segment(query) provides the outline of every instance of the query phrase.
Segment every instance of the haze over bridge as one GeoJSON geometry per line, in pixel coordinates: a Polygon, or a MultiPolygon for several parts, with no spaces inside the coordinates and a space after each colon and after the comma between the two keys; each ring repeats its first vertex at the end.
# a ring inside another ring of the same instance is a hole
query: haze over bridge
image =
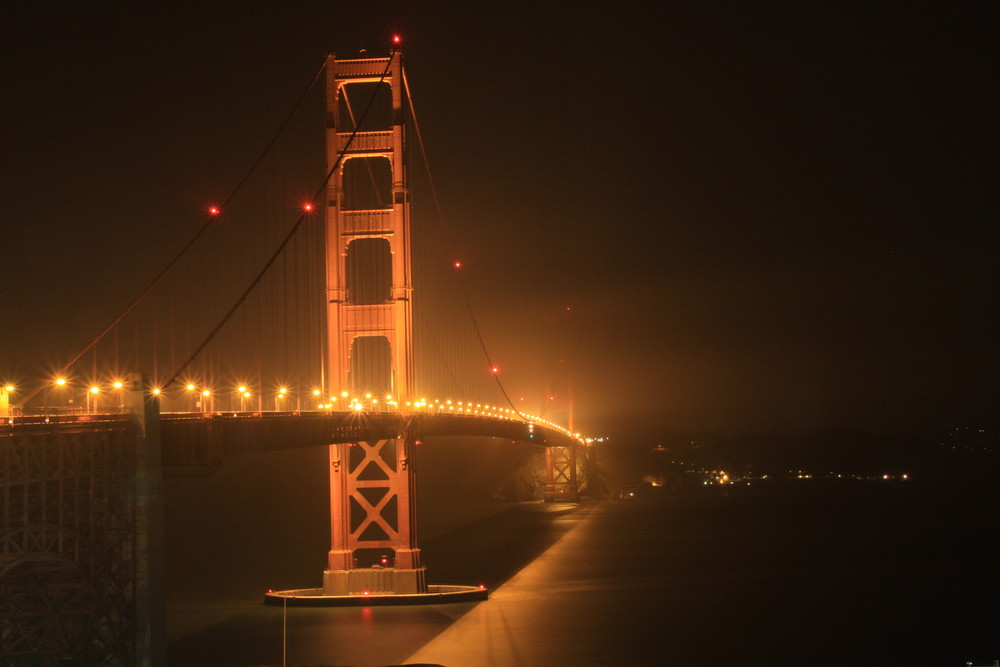
{"type": "MultiPolygon", "coordinates": [[[[547,448],[547,500],[578,500],[576,447],[584,442],[572,432],[572,396],[567,384],[554,393],[551,378],[537,378],[538,385],[548,384],[541,417],[532,417],[508,395],[461,283],[461,261],[432,259],[447,245],[447,231],[421,229],[414,211],[415,138],[420,136],[397,44],[388,57],[345,60],[327,57],[322,105],[326,139],[322,170],[297,141],[309,136],[311,85],[245,178],[221,202],[211,204],[195,236],[101,333],[49,377],[5,383],[0,388],[4,539],[0,562],[0,591],[9,602],[4,617],[5,657],[71,652],[117,656],[118,664],[148,664],[158,640],[159,487],[163,469],[207,472],[230,456],[297,447],[329,447],[331,547],[318,598],[419,595],[429,592],[416,534],[415,457],[423,438],[463,435],[503,438],[547,448]],[[54,605],[47,615],[29,612],[43,597],[54,605]],[[77,627],[73,647],[58,628],[77,627]],[[102,602],[114,590],[115,604],[102,602]]],[[[428,170],[423,193],[437,199],[428,170]]]]}

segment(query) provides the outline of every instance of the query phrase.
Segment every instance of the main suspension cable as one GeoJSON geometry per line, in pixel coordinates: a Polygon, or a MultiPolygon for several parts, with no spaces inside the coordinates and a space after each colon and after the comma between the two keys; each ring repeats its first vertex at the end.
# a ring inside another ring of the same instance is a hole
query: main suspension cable
{"type": "MultiPolygon", "coordinates": [[[[221,213],[240,191],[273,148],[314,87],[325,67],[325,61],[320,67],[281,125],[255,161],[225,199],[208,218],[195,234],[168,263],[162,271],[92,340],[66,363],[55,375],[62,376],[85,354],[96,345],[124,319],[172,270],[213,224],[218,218],[217,213],[221,213]]],[[[20,405],[24,405],[45,386],[41,385],[21,399],[20,405]]]]}
{"type": "MultiPolygon", "coordinates": [[[[454,245],[448,230],[442,208],[430,169],[429,162],[419,125],[414,108],[412,92],[404,71],[403,80],[419,148],[421,152],[429,186],[438,216],[445,242],[450,252],[454,255],[454,245]]],[[[531,421],[521,413],[509,396],[492,361],[478,324],[468,293],[463,276],[459,273],[457,281],[477,338],[492,375],[500,391],[504,398],[518,416],[527,421],[531,421]]]]}
{"type": "MultiPolygon", "coordinates": [[[[171,386],[181,374],[198,356],[245,301],[280,255],[309,215],[309,211],[303,211],[274,252],[234,304],[191,355],[169,379],[164,385],[164,388],[171,386]]],[[[320,198],[333,174],[339,166],[363,124],[377,97],[378,86],[377,85],[361,116],[340,152],[313,196],[314,201],[320,198]]],[[[378,83],[380,85],[384,82],[398,49],[393,47],[378,83]]]]}

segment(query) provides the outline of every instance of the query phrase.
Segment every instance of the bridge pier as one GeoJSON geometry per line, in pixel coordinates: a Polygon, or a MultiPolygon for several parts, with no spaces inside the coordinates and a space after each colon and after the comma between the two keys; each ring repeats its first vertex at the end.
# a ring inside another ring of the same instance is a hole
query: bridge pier
{"type": "Polygon", "coordinates": [[[415,439],[406,435],[394,438],[330,445],[331,548],[323,578],[323,594],[329,596],[425,593],[428,588],[417,542],[414,489],[415,483],[413,459],[415,439]]]}
{"type": "Polygon", "coordinates": [[[10,417],[0,425],[0,620],[0,665],[108,664],[153,667],[164,663],[163,547],[159,417],[157,399],[151,396],[146,379],[134,373],[124,385],[129,413],[35,420],[10,417]]]}
{"type": "Polygon", "coordinates": [[[565,446],[550,446],[546,448],[546,483],[544,497],[545,502],[580,502],[580,497],[576,471],[576,445],[569,445],[565,446]]]}

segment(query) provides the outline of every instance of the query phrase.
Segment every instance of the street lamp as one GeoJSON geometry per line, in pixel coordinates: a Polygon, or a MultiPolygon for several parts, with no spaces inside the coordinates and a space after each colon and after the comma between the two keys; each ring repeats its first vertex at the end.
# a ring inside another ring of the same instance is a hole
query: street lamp
{"type": "Polygon", "coordinates": [[[248,387],[244,385],[240,385],[237,390],[240,396],[240,412],[247,412],[247,400],[251,397],[251,393],[248,387]]]}
{"type": "MultiPolygon", "coordinates": [[[[47,397],[51,394],[51,390],[58,388],[66,387],[68,383],[66,379],[62,377],[59,377],[54,380],[54,386],[46,393],[47,397]]],[[[47,398],[46,403],[46,412],[47,412],[49,400],[47,398]]]]}
{"type": "Polygon", "coordinates": [[[0,388],[0,417],[6,417],[11,416],[10,397],[15,388],[13,385],[7,384],[0,388]]]}
{"type": "Polygon", "coordinates": [[[101,389],[97,386],[91,386],[87,393],[87,411],[92,414],[97,411],[97,399],[101,389]]]}
{"type": "Polygon", "coordinates": [[[191,408],[191,412],[195,411],[194,409],[197,405],[197,400],[193,397],[197,395],[195,393],[196,387],[193,383],[186,384],[186,390],[192,397],[193,402],[191,408]]]}
{"type": "Polygon", "coordinates": [[[121,412],[124,406],[123,391],[124,383],[119,380],[115,380],[112,385],[117,394],[118,410],[119,414],[121,412]]]}
{"type": "Polygon", "coordinates": [[[285,397],[287,393],[287,388],[281,386],[275,396],[275,412],[279,411],[279,401],[285,397]]]}
{"type": "Polygon", "coordinates": [[[210,412],[213,411],[209,409],[210,404],[211,394],[210,390],[206,389],[202,391],[202,412],[210,412]]]}

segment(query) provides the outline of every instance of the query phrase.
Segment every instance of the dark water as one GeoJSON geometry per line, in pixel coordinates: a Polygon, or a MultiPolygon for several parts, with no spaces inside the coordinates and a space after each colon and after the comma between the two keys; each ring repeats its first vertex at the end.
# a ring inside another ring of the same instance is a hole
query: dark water
{"type": "MultiPolygon", "coordinates": [[[[561,505],[521,505],[502,511],[470,501],[427,505],[423,546],[431,583],[487,583],[493,591],[490,602],[406,608],[288,609],[287,664],[383,666],[415,660],[451,665],[704,664],[964,665],[992,663],[1000,654],[995,554],[989,537],[995,527],[998,493],[992,485],[804,481],[753,486],[705,489],[646,497],[633,502],[586,503],[578,508],[561,505]]],[[[287,514],[302,501],[323,500],[324,480],[299,478],[294,494],[274,491],[261,501],[261,480],[299,474],[302,463],[260,462],[237,466],[209,483],[176,480],[168,485],[168,503],[176,515],[168,523],[172,588],[168,601],[168,656],[170,665],[282,665],[282,609],[260,605],[260,593],[268,586],[316,586],[327,542],[324,512],[287,514]],[[210,496],[216,497],[217,508],[177,519],[179,509],[196,510],[210,496]],[[252,517],[225,522],[240,507],[252,517]]]]}

